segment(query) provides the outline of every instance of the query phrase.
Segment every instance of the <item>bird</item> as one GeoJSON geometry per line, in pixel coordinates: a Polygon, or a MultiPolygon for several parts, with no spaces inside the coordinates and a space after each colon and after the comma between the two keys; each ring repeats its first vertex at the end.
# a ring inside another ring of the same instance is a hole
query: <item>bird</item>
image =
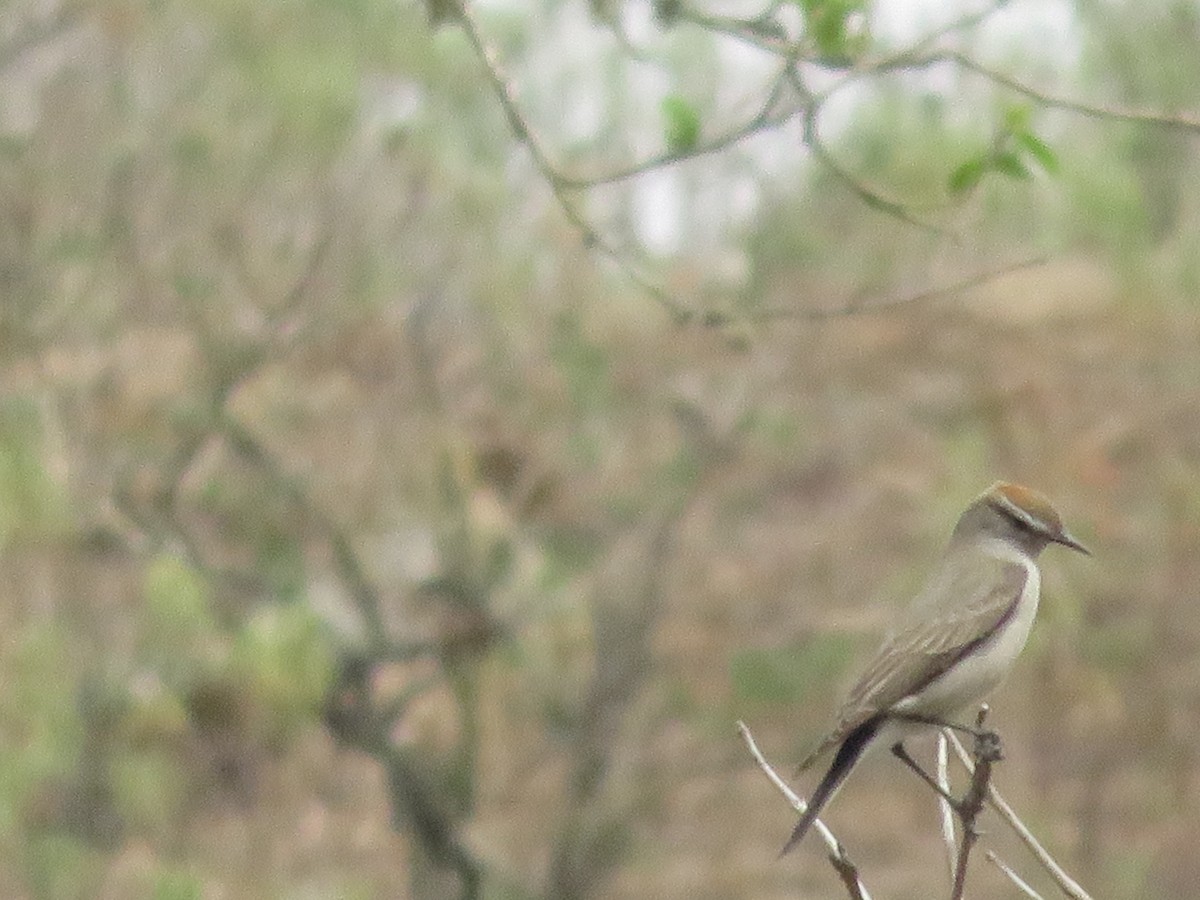
{"type": "Polygon", "coordinates": [[[960,516],[943,553],[916,596],[894,624],[837,711],[828,734],[798,767],[803,772],[834,747],[838,750],[779,856],[786,854],[797,845],[867,751],[884,746],[912,766],[902,741],[925,726],[950,724],[953,714],[983,699],[1004,678],[1025,645],[1036,614],[1040,591],[1039,554],[1052,542],[1089,556],[1091,552],[1065,529],[1059,514],[1043,494],[1016,483],[999,481],[975,498],[960,516]]]}

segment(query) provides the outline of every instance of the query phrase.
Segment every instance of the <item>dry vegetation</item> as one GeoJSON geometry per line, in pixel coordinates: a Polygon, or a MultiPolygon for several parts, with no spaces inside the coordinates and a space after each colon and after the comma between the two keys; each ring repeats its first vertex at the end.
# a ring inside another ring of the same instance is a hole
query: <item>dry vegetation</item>
{"type": "MultiPolygon", "coordinates": [[[[1197,579],[1194,473],[1200,448],[1200,374],[1195,315],[1162,302],[1139,314],[1124,297],[1004,320],[1026,298],[996,293],[893,314],[771,329],[739,344],[718,333],[617,320],[597,310],[562,313],[572,324],[522,330],[523,346],[499,375],[483,349],[492,326],[429,338],[426,373],[406,327],[388,326],[389,312],[326,345],[317,340],[249,377],[230,397],[230,412],[357,544],[394,622],[409,638],[454,641],[464,627],[445,598],[415,588],[437,563],[430,484],[449,455],[473,543],[511,544],[515,563],[490,600],[503,636],[470,664],[478,671],[479,789],[467,841],[487,863],[521,884],[545,882],[561,828],[622,823],[611,851],[620,864],[601,896],[794,896],[797,884],[833,896],[838,884],[815,848],[774,861],[792,814],[752,767],[731,725],[744,716],[780,762],[798,758],[818,731],[851,650],[869,643],[939,542],[961,501],[998,474],[1048,487],[1098,552],[1094,561],[1048,556],[1046,603],[1032,648],[994,706],[1010,752],[997,780],[1082,879],[1166,895],[1190,877],[1191,856],[1179,848],[1197,821],[1193,660],[1200,641],[1187,590],[1197,579]],[[550,346],[565,332],[604,351],[605,365],[586,382],[604,402],[583,410],[550,346]],[[589,697],[607,653],[642,655],[614,667],[616,697],[589,697]],[[555,573],[554,540],[578,544],[588,563],[555,573]],[[437,415],[423,414],[413,384],[438,384],[437,415]],[[601,784],[581,788],[580,758],[597,753],[601,784]],[[572,716],[595,714],[595,728],[581,729],[572,716]]],[[[99,896],[130,897],[164,863],[197,869],[226,896],[255,896],[293,884],[322,894],[356,884],[364,896],[395,896],[408,854],[392,828],[379,768],[313,726],[282,734],[269,698],[231,682],[189,684],[147,645],[144,539],[112,505],[114,465],[103,451],[141,442],[145,461],[167,452],[176,432],[159,411],[187,406],[189,386],[207,381],[205,353],[186,328],[132,326],[94,359],[55,344],[42,358],[13,360],[5,382],[44,399],[42,455],[61,501],[53,521],[11,537],[4,556],[6,669],[14,683],[52,674],[63,703],[77,705],[82,755],[31,786],[17,811],[23,829],[104,835],[111,858],[91,887],[99,896]],[[85,768],[106,752],[141,755],[129,777],[150,782],[90,794],[85,768]],[[127,678],[133,700],[111,721],[83,705],[91,681],[127,678]],[[163,787],[146,771],[148,758],[173,773],[163,787]],[[182,711],[166,689],[188,686],[182,711]]],[[[182,484],[180,506],[214,566],[254,566],[254,534],[278,526],[305,548],[293,574],[317,608],[346,618],[322,541],[270,496],[261,473],[211,438],[182,484]]],[[[839,800],[831,813],[869,880],[894,897],[924,897],[942,873],[932,801],[913,779],[880,759],[839,800]]],[[[394,738],[436,754],[453,751],[462,726],[446,683],[414,701],[394,738]]],[[[227,623],[270,614],[261,597],[212,593],[213,616],[227,623]]],[[[437,673],[422,661],[384,666],[373,676],[392,694],[437,673]]],[[[153,497],[160,477],[149,460],[127,476],[153,497]]],[[[978,895],[1007,895],[997,875],[979,866],[978,895]]],[[[193,662],[219,650],[188,644],[173,649],[193,662]]],[[[10,894],[22,893],[20,870],[7,870],[10,894]]]]}
{"type": "MultiPolygon", "coordinates": [[[[936,553],[962,503],[999,476],[1028,482],[1050,493],[1096,557],[1046,553],[1043,610],[1029,650],[992,706],[1008,752],[995,781],[1078,879],[1102,897],[1186,897],[1200,880],[1193,836],[1200,832],[1200,618],[1193,607],[1200,578],[1200,314],[1193,296],[1128,274],[1097,253],[1056,260],[978,289],[877,313],[710,328],[672,323],[646,296],[601,272],[553,212],[509,200],[502,154],[487,146],[455,158],[459,134],[383,136],[338,118],[335,141],[277,84],[278,119],[256,119],[255,90],[220,76],[229,60],[173,54],[184,9],[152,15],[133,3],[84,8],[85,30],[43,52],[56,69],[36,124],[15,131],[0,168],[0,636],[0,897],[35,898],[456,897],[458,853],[485,872],[486,898],[757,898],[841,895],[838,881],[815,843],[777,862],[793,814],[756,769],[733,728],[741,717],[784,772],[814,741],[846,672],[936,553]],[[132,101],[120,92],[164,66],[172,90],[132,101]]],[[[941,897],[946,874],[931,796],[889,759],[868,764],[828,813],[877,898],[941,897]]],[[[812,309],[838,306],[837,278],[764,263],[754,271],[762,296],[812,309]]],[[[486,94],[461,96],[429,75],[432,97],[484,134],[486,94]]],[[[859,225],[829,268],[846,270],[881,237],[879,225],[859,225]]],[[[972,897],[1012,897],[1012,888],[980,859],[971,873],[972,897]]],[[[985,815],[986,840],[1026,874],[1023,852],[985,815]]],[[[203,22],[214,47],[231,22],[203,22]]]]}

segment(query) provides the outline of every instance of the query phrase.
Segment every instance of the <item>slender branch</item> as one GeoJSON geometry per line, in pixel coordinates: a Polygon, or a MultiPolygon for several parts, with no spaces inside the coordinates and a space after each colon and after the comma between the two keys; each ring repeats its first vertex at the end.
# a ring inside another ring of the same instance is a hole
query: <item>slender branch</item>
{"type": "MultiPolygon", "coordinates": [[[[813,824],[829,851],[829,860],[845,886],[852,900],[871,900],[870,895],[863,884],[856,868],[849,858],[844,847],[819,817],[813,824]]],[[[740,720],[736,723],[739,732],[751,754],[761,769],[776,788],[784,795],[795,810],[802,814],[807,808],[806,802],[793,792],[787,784],[770,765],[758,747],[747,725],[740,720]]]]}
{"type": "Polygon", "coordinates": [[[820,101],[814,101],[809,107],[804,120],[804,143],[812,152],[816,160],[827,169],[867,206],[921,229],[945,237],[951,237],[946,231],[935,224],[920,219],[900,202],[886,197],[866,185],[837,161],[818,135],[817,120],[821,105],[820,101]]]}
{"type": "Polygon", "coordinates": [[[720,152],[756,133],[779,128],[807,110],[807,103],[777,109],[785,88],[790,83],[789,72],[790,63],[785,63],[783,68],[769,83],[768,94],[756,113],[744,122],[725,131],[686,150],[666,151],[621,168],[586,176],[566,174],[556,169],[554,176],[563,189],[580,190],[620,182],[679,162],[720,152]]]}
{"type": "MultiPolygon", "coordinates": [[[[803,116],[803,141],[819,164],[869,207],[918,228],[955,240],[955,235],[918,215],[909,203],[886,196],[841,164],[819,135],[818,120],[825,103],[837,92],[864,79],[900,70],[915,70],[943,63],[954,65],[1048,107],[1101,118],[1200,132],[1200,117],[1162,114],[1096,105],[1055,96],[974,59],[961,50],[937,48],[946,37],[976,27],[1005,5],[1006,0],[993,0],[889,54],[845,64],[806,59],[804,42],[789,40],[785,27],[774,19],[775,7],[751,21],[683,10],[678,19],[717,35],[733,38],[780,58],[783,65],[770,82],[766,99],[749,119],[688,149],[662,152],[610,171],[584,175],[567,172],[553,159],[518,103],[512,81],[506,73],[494,48],[488,43],[467,0],[453,0],[462,26],[516,139],[527,148],[535,168],[548,185],[563,214],[587,246],[608,258],[625,278],[652,297],[678,325],[696,322],[712,327],[731,323],[735,318],[717,311],[694,310],[651,278],[620,244],[604,235],[586,216],[578,192],[628,179],[689,159],[720,152],[759,132],[774,129],[803,116]],[[846,72],[818,95],[810,93],[801,81],[800,65],[807,63],[846,72]],[[799,100],[780,107],[787,86],[795,87],[799,100]]],[[[873,309],[912,303],[978,284],[1005,272],[1039,263],[1038,258],[983,275],[947,289],[935,289],[869,306],[873,309]]],[[[840,310],[798,313],[793,310],[767,310],[752,319],[796,318],[821,319],[866,310],[857,304],[840,310]]]]}
{"type": "Polygon", "coordinates": [[[826,68],[849,68],[851,73],[843,82],[853,81],[858,74],[902,66],[906,60],[920,56],[946,36],[970,29],[980,24],[1006,5],[1009,0],[994,0],[978,10],[968,13],[929,32],[901,50],[880,58],[858,60],[851,66],[832,66],[824,58],[810,58],[804,55],[804,44],[788,40],[785,28],[770,17],[774,10],[750,20],[685,10],[679,15],[679,20],[688,22],[706,31],[735,39],[762,51],[784,57],[789,57],[826,68]]]}
{"type": "Polygon", "coordinates": [[[320,506],[310,493],[302,489],[252,431],[230,414],[222,412],[216,426],[238,452],[261,469],[271,482],[305,513],[323,532],[329,544],[334,565],[358,612],[368,642],[375,650],[385,650],[389,647],[382,599],[366,572],[349,536],[320,506]]]}
{"type": "MultiPolygon", "coordinates": [[[[1013,830],[1047,872],[1055,881],[1064,894],[1073,900],[1092,900],[1091,895],[1073,880],[1050,855],[1020,820],[1009,805],[993,786],[989,786],[987,799],[989,804],[1013,830]]],[[[950,735],[950,742],[960,760],[969,771],[973,771],[973,765],[969,755],[956,735],[950,735]]]]}
{"type": "Polygon", "coordinates": [[[988,710],[987,704],[981,706],[976,719],[976,728],[981,729],[974,739],[974,754],[975,764],[969,786],[957,809],[962,827],[962,834],[957,857],[951,900],[962,900],[970,854],[979,836],[975,824],[984,804],[990,784],[993,765],[1002,758],[1000,741],[995,733],[982,731],[988,710]]]}
{"type": "Polygon", "coordinates": [[[1045,264],[1049,259],[1043,255],[1036,255],[978,272],[951,283],[924,289],[915,293],[898,295],[873,301],[865,299],[852,301],[842,306],[828,309],[806,309],[791,307],[771,307],[752,314],[748,317],[754,321],[769,321],[785,319],[806,320],[820,320],[885,311],[938,299],[982,285],[1006,275],[1045,264]]]}
{"type": "Polygon", "coordinates": [[[63,4],[61,9],[53,17],[19,30],[0,46],[0,72],[19,61],[26,51],[45,44],[64,33],[83,20],[85,9],[82,5],[63,4]]]}
{"type": "MultiPolygon", "coordinates": [[[[943,841],[946,845],[950,879],[953,883],[956,868],[957,848],[953,808],[945,796],[939,796],[938,801],[943,841]]],[[[944,730],[938,734],[937,745],[937,764],[936,773],[937,781],[944,794],[949,794],[950,788],[948,772],[948,745],[944,730]]]]}
{"type": "Polygon", "coordinates": [[[903,61],[923,54],[947,36],[971,29],[981,24],[1006,5],[1009,0],[994,0],[974,12],[969,12],[920,38],[899,52],[869,64],[868,68],[878,70],[903,65],[903,61]]]}
{"type": "Polygon", "coordinates": [[[520,142],[525,145],[539,171],[552,182],[558,178],[556,168],[543,148],[542,142],[520,109],[511,80],[505,71],[495,50],[485,39],[467,0],[459,0],[456,4],[462,27],[471,45],[484,67],[485,75],[498,100],[512,130],[520,142]]]}
{"type": "Polygon", "coordinates": [[[680,13],[679,20],[695,25],[704,31],[732,38],[763,51],[781,56],[791,56],[796,54],[799,48],[787,39],[786,33],[782,27],[766,18],[748,20],[731,17],[707,14],[691,9],[685,9],[680,13]]]}
{"type": "Polygon", "coordinates": [[[1002,861],[994,851],[988,850],[984,857],[995,866],[1026,896],[1035,900],[1043,900],[1040,894],[1011,869],[1007,864],[1002,861]]]}
{"type": "Polygon", "coordinates": [[[1200,132],[1200,117],[1185,115],[1173,115],[1092,104],[1057,96],[1036,88],[988,66],[958,51],[951,51],[933,55],[918,63],[928,64],[944,61],[949,61],[996,84],[1023,95],[1043,106],[1058,109],[1096,118],[1200,132]]]}
{"type": "Polygon", "coordinates": [[[690,321],[694,314],[665,290],[636,268],[619,247],[600,234],[577,207],[571,195],[571,185],[565,181],[545,150],[541,141],[519,107],[509,78],[503,69],[496,53],[485,39],[466,0],[456,0],[460,23],[483,66],[486,77],[518,141],[526,147],[537,169],[547,183],[568,221],[580,234],[585,245],[597,250],[610,259],[628,279],[655,299],[679,325],[690,321]]]}

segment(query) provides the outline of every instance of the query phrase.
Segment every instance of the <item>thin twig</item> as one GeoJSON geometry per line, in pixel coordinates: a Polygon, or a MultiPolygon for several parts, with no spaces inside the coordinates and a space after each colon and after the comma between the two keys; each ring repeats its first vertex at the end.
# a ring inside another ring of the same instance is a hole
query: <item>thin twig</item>
{"type": "Polygon", "coordinates": [[[602,235],[584,216],[571,195],[571,188],[545,150],[544,146],[518,105],[511,81],[505,72],[495,51],[485,39],[466,0],[457,0],[459,21],[483,67],[487,79],[518,141],[526,147],[536,168],[547,183],[568,221],[579,233],[585,245],[598,251],[610,259],[627,278],[657,301],[678,325],[693,319],[693,313],[660,286],[636,268],[621,249],[602,235]]]}
{"type": "Polygon", "coordinates": [[[963,834],[958,849],[951,900],[962,900],[970,854],[979,836],[975,823],[983,807],[990,784],[992,766],[1001,759],[1000,742],[995,733],[982,730],[989,709],[985,704],[980,707],[975,724],[977,731],[974,743],[974,756],[975,764],[967,791],[957,807],[963,834]]]}
{"type": "Polygon", "coordinates": [[[1200,118],[1186,115],[1173,115],[1086,103],[1057,96],[1036,88],[988,66],[957,50],[929,56],[923,60],[914,60],[914,65],[922,65],[945,61],[951,62],[992,82],[1027,97],[1040,105],[1096,118],[1200,132],[1200,118]]]}
{"type": "Polygon", "coordinates": [[[945,237],[952,236],[935,223],[925,221],[913,214],[903,203],[886,197],[864,183],[838,162],[820,138],[817,126],[821,103],[815,100],[808,108],[804,121],[804,143],[813,154],[815,159],[820,163],[867,206],[921,229],[945,237]]]}
{"type": "MultiPolygon", "coordinates": [[[[871,900],[870,895],[863,884],[856,868],[849,858],[844,847],[819,817],[813,823],[816,830],[821,836],[829,851],[829,859],[848,891],[852,900],[871,900]]],[[[791,789],[767,761],[757,745],[750,730],[743,721],[739,720],[736,724],[739,732],[759,767],[779,791],[784,795],[795,810],[802,814],[807,808],[807,803],[795,793],[791,789]]]]}
{"type": "Polygon", "coordinates": [[[322,509],[313,496],[287,472],[284,467],[250,429],[233,416],[223,411],[216,424],[217,430],[239,454],[260,468],[274,487],[282,492],[308,516],[323,532],[329,543],[334,565],[357,610],[365,637],[372,648],[381,651],[389,646],[382,598],[368,576],[348,534],[322,509]]]}
{"type": "Polygon", "coordinates": [[[994,0],[974,12],[969,12],[920,38],[908,47],[891,57],[879,60],[869,65],[870,68],[877,69],[902,64],[903,59],[923,54],[946,36],[971,29],[981,24],[1007,4],[1008,0],[994,0]]]}
{"type": "Polygon", "coordinates": [[[788,40],[781,26],[778,34],[771,33],[764,27],[755,22],[769,22],[770,20],[747,20],[731,17],[707,14],[696,10],[686,9],[681,12],[679,20],[692,24],[707,32],[732,38],[762,51],[780,56],[794,56],[798,49],[797,45],[788,40]]]}
{"type": "MultiPolygon", "coordinates": [[[[1001,817],[1013,830],[1047,872],[1055,881],[1066,896],[1075,900],[1092,900],[1091,896],[1067,874],[1042,846],[1016,815],[994,786],[989,786],[988,803],[999,813],[1001,817]]],[[[960,760],[969,771],[973,771],[973,765],[969,755],[957,737],[952,734],[949,739],[960,760]]]]}
{"type": "Polygon", "coordinates": [[[1035,900],[1043,900],[1040,894],[1011,869],[1006,863],[1002,861],[994,851],[988,850],[985,855],[986,859],[999,869],[1024,895],[1035,900]]]}
{"type": "MultiPolygon", "coordinates": [[[[885,196],[843,166],[820,137],[817,121],[826,101],[847,85],[901,69],[914,70],[945,63],[955,65],[1046,106],[1100,118],[1200,132],[1200,118],[1107,107],[1054,96],[976,60],[959,50],[935,48],[944,37],[979,25],[1004,5],[1005,0],[995,0],[925,35],[900,50],[875,59],[864,58],[842,67],[846,75],[815,96],[801,83],[800,64],[814,61],[803,58],[804,46],[787,38],[785,29],[773,29],[773,8],[755,21],[688,13],[680,17],[700,28],[746,42],[781,59],[783,66],[770,83],[766,100],[749,119],[686,150],[666,151],[610,171],[585,176],[568,173],[554,161],[520,107],[512,84],[492,46],[486,41],[467,0],[454,0],[460,24],[481,63],[487,79],[518,142],[524,145],[564,214],[585,245],[608,258],[625,278],[652,297],[679,324],[698,322],[710,327],[728,324],[736,318],[719,312],[694,310],[648,276],[623,247],[600,232],[582,210],[578,193],[593,187],[624,180],[691,158],[720,152],[761,131],[777,128],[802,114],[804,142],[819,163],[867,206],[914,226],[953,239],[941,226],[918,217],[910,204],[885,196]],[[800,100],[779,108],[785,86],[795,86],[800,100]]],[[[857,309],[810,313],[771,310],[753,318],[792,317],[818,319],[853,312],[857,309]]],[[[876,305],[871,308],[911,303],[944,292],[939,290],[876,305]]]]}
{"type": "Polygon", "coordinates": [[[803,320],[820,320],[879,312],[935,300],[982,285],[1006,275],[1046,264],[1049,258],[1044,255],[1036,255],[980,271],[948,284],[927,288],[915,293],[898,295],[873,301],[868,299],[853,301],[842,306],[825,309],[808,309],[792,307],[770,307],[746,316],[754,322],[788,319],[803,320]]]}
{"type": "Polygon", "coordinates": [[[86,10],[81,6],[77,7],[72,4],[63,4],[59,12],[50,18],[19,30],[0,46],[0,73],[19,60],[26,51],[45,44],[58,37],[83,20],[86,10]]]}
{"type": "Polygon", "coordinates": [[[847,87],[864,79],[890,73],[902,69],[922,68],[931,65],[933,61],[943,59],[944,54],[931,49],[946,36],[980,25],[1009,0],[993,0],[993,2],[975,12],[969,13],[932,31],[917,39],[910,45],[874,58],[867,57],[860,60],[841,78],[830,85],[815,97],[816,104],[823,104],[835,94],[847,87]]]}
{"type": "Polygon", "coordinates": [[[792,105],[781,109],[777,108],[789,79],[787,68],[791,63],[785,63],[783,68],[770,82],[766,99],[760,104],[756,113],[745,121],[716,136],[700,142],[687,150],[669,150],[622,167],[590,175],[572,175],[556,169],[555,176],[563,189],[581,190],[628,180],[642,174],[684,161],[720,152],[756,133],[781,127],[807,110],[807,103],[792,105]]]}
{"type": "MultiPolygon", "coordinates": [[[[943,840],[946,846],[950,879],[952,883],[955,875],[957,853],[957,839],[956,839],[953,808],[945,796],[939,796],[938,800],[943,840]]],[[[945,794],[951,793],[948,773],[948,746],[944,728],[938,735],[937,744],[937,782],[945,794]]]]}

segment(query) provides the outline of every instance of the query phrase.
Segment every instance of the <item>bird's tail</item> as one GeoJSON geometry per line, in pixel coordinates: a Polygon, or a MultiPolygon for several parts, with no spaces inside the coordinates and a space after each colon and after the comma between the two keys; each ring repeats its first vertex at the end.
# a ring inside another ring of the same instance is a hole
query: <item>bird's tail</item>
{"type": "Polygon", "coordinates": [[[845,780],[877,734],[884,721],[883,716],[876,716],[854,729],[843,741],[828,771],[809,800],[807,807],[779,855],[784,856],[801,841],[815,820],[845,780]]]}

